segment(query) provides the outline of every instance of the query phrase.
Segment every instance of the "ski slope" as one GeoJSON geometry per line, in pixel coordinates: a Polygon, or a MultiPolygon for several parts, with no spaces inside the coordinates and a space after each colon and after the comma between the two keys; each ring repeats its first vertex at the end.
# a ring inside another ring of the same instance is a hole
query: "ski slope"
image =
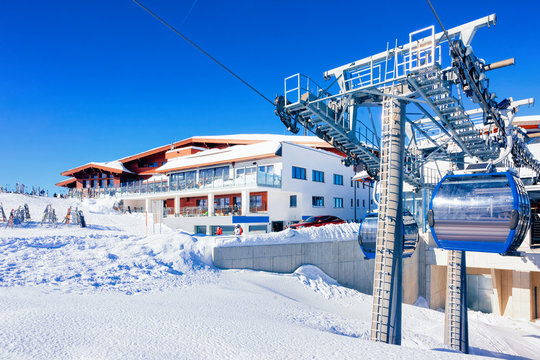
{"type": "MultiPolygon", "coordinates": [[[[199,237],[162,227],[162,233],[146,235],[145,219],[143,214],[120,215],[112,212],[112,201],[103,201],[79,203],[75,200],[42,198],[0,193],[0,200],[6,212],[28,202],[33,221],[39,220],[46,205],[51,203],[61,220],[71,204],[83,208],[88,228],[65,225],[43,226],[34,222],[12,229],[0,227],[0,358],[13,359],[119,359],[130,358],[263,359],[432,358],[449,359],[465,357],[445,348],[443,344],[444,313],[417,306],[403,305],[403,347],[369,342],[371,296],[341,286],[314,266],[304,265],[293,274],[280,274],[243,270],[218,270],[210,263],[213,246],[232,246],[244,244],[314,241],[331,233],[335,241],[346,240],[355,235],[355,225],[347,225],[337,228],[289,230],[275,234],[234,237],[199,237]]],[[[540,328],[537,324],[481,313],[469,312],[471,353],[482,356],[508,359],[538,358],[540,351],[540,328]]]]}

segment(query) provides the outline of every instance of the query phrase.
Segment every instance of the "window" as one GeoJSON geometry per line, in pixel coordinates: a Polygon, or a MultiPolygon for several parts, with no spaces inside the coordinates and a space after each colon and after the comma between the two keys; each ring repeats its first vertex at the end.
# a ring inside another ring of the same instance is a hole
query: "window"
{"type": "Polygon", "coordinates": [[[304,168],[297,167],[293,166],[292,169],[292,178],[297,179],[301,179],[306,180],[306,169],[304,168]]]}
{"type": "Polygon", "coordinates": [[[356,202],[356,207],[360,207],[360,199],[357,199],[356,202]]]}
{"type": "Polygon", "coordinates": [[[356,187],[359,188],[360,186],[360,182],[358,181],[356,181],[356,187]]]}
{"type": "Polygon", "coordinates": [[[236,210],[240,210],[242,206],[242,204],[241,197],[239,196],[237,197],[233,197],[233,206],[237,207],[236,208],[236,210]]]}
{"type": "Polygon", "coordinates": [[[189,171],[185,172],[171,174],[170,177],[171,182],[175,182],[192,181],[194,182],[196,177],[196,172],[194,169],[193,171],[189,171]]]}
{"type": "Polygon", "coordinates": [[[269,173],[269,174],[274,172],[274,165],[266,165],[262,166],[259,166],[259,172],[264,173],[269,173]]]}
{"type": "Polygon", "coordinates": [[[338,174],[334,174],[333,177],[333,181],[334,179],[333,183],[337,185],[343,185],[343,176],[338,174]]]}
{"type": "Polygon", "coordinates": [[[197,199],[196,201],[196,205],[197,207],[207,209],[208,207],[208,200],[206,199],[197,199]]]}
{"type": "Polygon", "coordinates": [[[153,168],[158,167],[158,163],[156,162],[152,162],[148,164],[148,167],[153,168]]]}
{"type": "Polygon", "coordinates": [[[290,198],[290,207],[292,208],[296,208],[297,206],[297,195],[291,195],[290,198]]]}
{"type": "Polygon", "coordinates": [[[198,234],[206,234],[206,225],[195,225],[194,228],[195,233],[198,234]]]}
{"type": "Polygon", "coordinates": [[[312,181],[317,182],[324,182],[324,172],[316,170],[313,170],[312,173],[312,181]]]}
{"type": "Polygon", "coordinates": [[[351,187],[354,187],[354,181],[352,180],[352,176],[351,179],[350,183],[351,187]]]}
{"type": "Polygon", "coordinates": [[[324,207],[324,197],[320,196],[313,196],[312,199],[312,206],[315,207],[324,207]]]}
{"type": "Polygon", "coordinates": [[[215,179],[220,179],[227,180],[229,176],[229,167],[227,166],[223,166],[225,167],[220,167],[203,169],[199,171],[199,181],[203,183],[203,184],[207,184],[211,183],[215,179]]]}
{"type": "Polygon", "coordinates": [[[255,212],[264,211],[266,210],[265,205],[262,200],[262,195],[250,195],[250,212],[255,212]]]}
{"type": "Polygon", "coordinates": [[[252,233],[267,233],[267,225],[249,225],[249,232],[252,233]]]}
{"type": "Polygon", "coordinates": [[[354,205],[354,201],[351,197],[350,202],[350,206],[353,207],[354,205]]]}
{"type": "Polygon", "coordinates": [[[343,208],[343,198],[333,198],[334,206],[334,208],[343,208]]]}
{"type": "Polygon", "coordinates": [[[363,204],[363,208],[365,208],[366,204],[366,203],[365,199],[362,200],[363,204]]]}

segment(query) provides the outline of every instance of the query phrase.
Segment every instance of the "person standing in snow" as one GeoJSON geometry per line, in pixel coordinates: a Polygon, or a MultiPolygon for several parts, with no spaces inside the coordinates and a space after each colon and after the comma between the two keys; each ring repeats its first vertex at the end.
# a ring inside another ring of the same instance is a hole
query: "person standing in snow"
{"type": "Polygon", "coordinates": [[[219,225],[216,230],[216,235],[222,235],[223,233],[223,231],[221,227],[219,225]]]}
{"type": "Polygon", "coordinates": [[[239,225],[241,224],[238,224],[235,226],[234,235],[241,235],[243,234],[243,230],[241,226],[239,225]]]}

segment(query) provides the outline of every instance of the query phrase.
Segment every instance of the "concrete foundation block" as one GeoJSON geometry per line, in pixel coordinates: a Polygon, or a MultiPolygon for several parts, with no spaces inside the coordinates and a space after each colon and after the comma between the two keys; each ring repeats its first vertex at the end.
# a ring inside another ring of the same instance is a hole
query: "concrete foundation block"
{"type": "Polygon", "coordinates": [[[213,261],[215,266],[219,268],[225,269],[229,269],[233,268],[233,260],[227,259],[223,259],[222,257],[218,256],[216,257],[215,257],[213,261]]]}
{"type": "Polygon", "coordinates": [[[349,287],[353,287],[354,285],[354,262],[350,261],[348,262],[340,262],[339,265],[339,273],[338,278],[340,279],[339,283],[343,285],[349,287]]]}
{"type": "Polygon", "coordinates": [[[272,272],[287,273],[291,273],[296,269],[293,269],[293,256],[274,256],[276,257],[272,257],[272,272]]]}
{"type": "Polygon", "coordinates": [[[363,254],[361,252],[360,247],[357,241],[344,241],[339,243],[339,257],[338,261],[342,262],[353,261],[363,258],[363,254]]]}
{"type": "Polygon", "coordinates": [[[253,269],[253,258],[242,258],[238,259],[232,260],[232,267],[236,269],[253,269]]]}
{"type": "Polygon", "coordinates": [[[304,243],[306,244],[302,244],[302,251],[303,259],[302,261],[307,264],[317,264],[322,263],[322,253],[320,248],[314,243],[304,243]]]}
{"type": "Polygon", "coordinates": [[[256,270],[268,271],[272,271],[272,257],[254,257],[253,260],[253,268],[256,270]]]}

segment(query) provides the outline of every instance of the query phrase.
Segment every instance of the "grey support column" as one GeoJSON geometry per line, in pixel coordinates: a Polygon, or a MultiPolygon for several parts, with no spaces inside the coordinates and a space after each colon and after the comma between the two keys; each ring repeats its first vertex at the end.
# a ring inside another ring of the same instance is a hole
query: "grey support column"
{"type": "Polygon", "coordinates": [[[445,315],[445,344],[456,350],[466,353],[469,353],[468,330],[466,271],[466,264],[465,251],[448,250],[447,281],[445,315]]]}
{"type": "MultiPolygon", "coordinates": [[[[377,242],[373,294],[373,303],[371,337],[371,341],[378,341],[397,345],[401,344],[402,275],[403,230],[402,221],[403,164],[404,150],[404,114],[405,104],[394,98],[384,97],[382,111],[382,131],[379,180],[380,184],[380,199],[378,217],[377,242]]],[[[396,95],[403,93],[401,87],[392,87],[391,92],[396,95]]]]}

